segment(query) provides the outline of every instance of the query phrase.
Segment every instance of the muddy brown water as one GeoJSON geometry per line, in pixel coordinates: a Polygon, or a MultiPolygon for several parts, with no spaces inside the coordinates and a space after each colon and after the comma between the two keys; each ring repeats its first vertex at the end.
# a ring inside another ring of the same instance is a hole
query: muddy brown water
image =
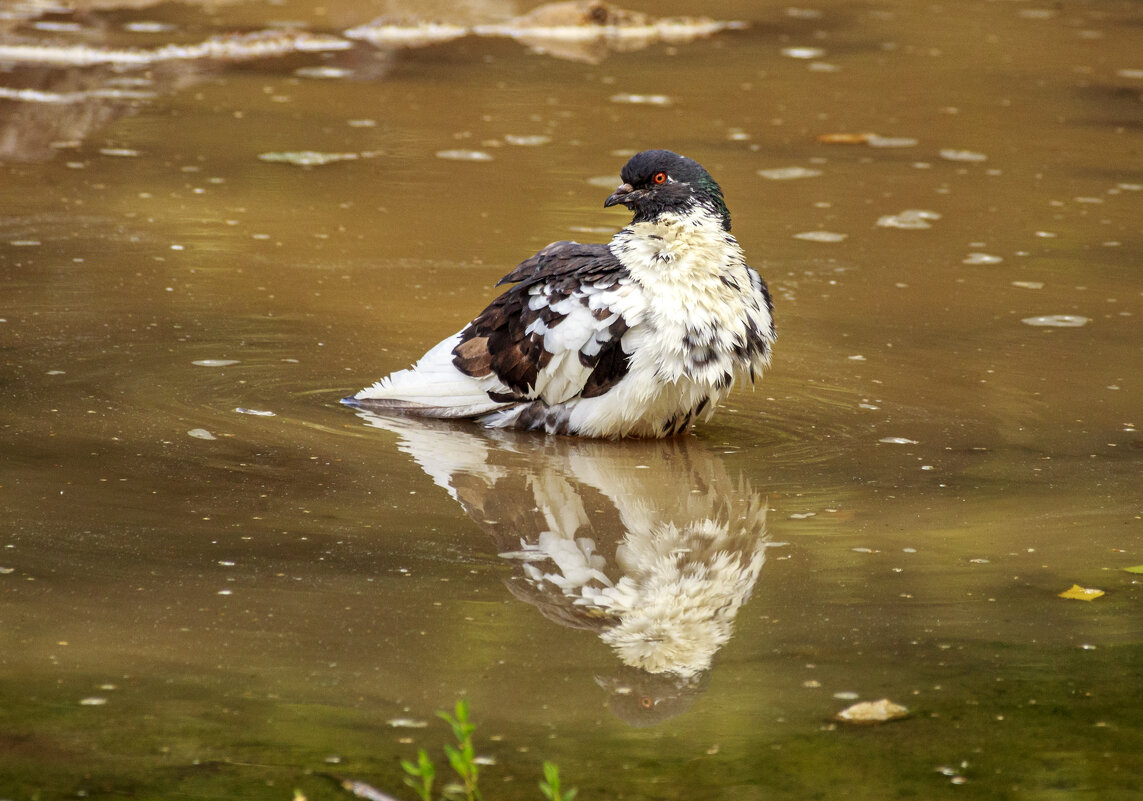
{"type": "MultiPolygon", "coordinates": [[[[1143,335],[1143,3],[876,3],[666,5],[653,11],[749,21],[749,29],[624,52],[539,53],[511,39],[475,37],[409,50],[352,49],[231,64],[171,62],[144,70],[8,66],[0,85],[45,94],[0,97],[0,370],[4,409],[0,426],[0,798],[99,797],[347,798],[329,777],[353,777],[407,799],[398,762],[423,746],[438,758],[449,733],[433,713],[465,695],[473,708],[486,798],[537,798],[541,760],[552,759],[582,798],[792,799],[833,798],[1132,799],[1143,774],[1143,596],[1134,566],[1143,565],[1143,335]],[[774,290],[779,337],[773,369],[754,390],[741,389],[695,434],[674,442],[587,443],[355,417],[336,400],[415,358],[478,312],[499,276],[552,239],[604,240],[627,220],[601,205],[631,151],[666,146],[701,160],[725,188],[739,241],[774,290]],[[597,568],[619,590],[594,605],[535,577],[563,575],[534,556],[543,536],[569,547],[590,538],[597,568]],[[706,606],[672,585],[639,555],[664,541],[693,576],[713,570],[706,606]],[[910,708],[910,718],[865,729],[832,721],[848,704],[885,697],[910,708]],[[318,167],[271,159],[308,150],[344,158],[318,167]],[[1059,598],[1072,584],[1106,592],[1092,601],[1059,598]],[[734,557],[717,571],[700,539],[734,557]]],[[[369,21],[389,5],[331,2],[138,6],[13,24],[1,35],[131,48],[292,22],[329,34],[369,21]]],[[[512,14],[508,4],[468,4],[466,23],[512,14]]]]}

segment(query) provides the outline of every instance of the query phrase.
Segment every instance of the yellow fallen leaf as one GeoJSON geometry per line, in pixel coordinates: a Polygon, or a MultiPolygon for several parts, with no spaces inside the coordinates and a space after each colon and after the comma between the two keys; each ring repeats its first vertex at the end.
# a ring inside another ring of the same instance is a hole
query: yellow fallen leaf
{"type": "Polygon", "coordinates": [[[1087,601],[1093,600],[1106,594],[1103,590],[1091,588],[1085,588],[1074,584],[1071,588],[1059,594],[1059,597],[1063,598],[1087,601]]]}

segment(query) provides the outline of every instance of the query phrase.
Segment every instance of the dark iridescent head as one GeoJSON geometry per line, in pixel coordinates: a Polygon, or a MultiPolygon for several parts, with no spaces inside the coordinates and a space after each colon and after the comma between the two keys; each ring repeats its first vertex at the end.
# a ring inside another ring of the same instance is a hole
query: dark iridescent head
{"type": "Polygon", "coordinates": [[[698,205],[721,217],[724,229],[730,230],[730,216],[725,204],[721,189],[707,171],[697,162],[668,150],[647,150],[634,155],[621,170],[622,185],[605,200],[605,207],[621,204],[634,211],[634,222],[652,221],[665,212],[682,213],[698,205]]]}

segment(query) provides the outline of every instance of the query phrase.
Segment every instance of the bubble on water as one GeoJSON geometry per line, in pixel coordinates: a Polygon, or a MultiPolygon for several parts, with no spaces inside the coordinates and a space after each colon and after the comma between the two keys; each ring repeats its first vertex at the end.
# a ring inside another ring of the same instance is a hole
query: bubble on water
{"type": "Polygon", "coordinates": [[[1004,261],[1002,257],[991,254],[976,252],[968,254],[962,263],[972,265],[996,264],[1004,261]]]}
{"type": "Polygon", "coordinates": [[[33,239],[24,239],[20,240],[10,240],[9,245],[16,247],[33,247],[42,245],[41,241],[33,239]]]}
{"type": "Polygon", "coordinates": [[[937,220],[941,218],[939,213],[928,210],[909,209],[893,215],[884,215],[877,220],[876,225],[880,227],[917,230],[932,228],[930,221],[937,220]]]}
{"type": "Polygon", "coordinates": [[[1116,76],[1132,79],[1139,79],[1143,80],[1143,69],[1124,68],[1116,71],[1116,76]]]}
{"type": "Polygon", "coordinates": [[[661,94],[637,94],[621,93],[610,96],[610,101],[614,103],[665,106],[673,104],[673,99],[669,96],[661,94]]]}
{"type": "Polygon", "coordinates": [[[886,444],[919,444],[918,441],[902,437],[886,437],[878,440],[878,442],[886,444]]]}
{"type": "Polygon", "coordinates": [[[436,152],[435,156],[441,159],[463,161],[482,162],[494,160],[492,155],[482,151],[459,149],[450,149],[436,152]]]}
{"type": "Polygon", "coordinates": [[[385,722],[390,726],[396,728],[427,728],[429,722],[410,718],[394,718],[385,722]]]}
{"type": "Polygon", "coordinates": [[[784,48],[780,51],[781,55],[791,58],[800,59],[815,59],[824,56],[826,52],[824,49],[815,47],[790,47],[784,48]]]}
{"type": "Polygon", "coordinates": [[[941,158],[952,161],[971,162],[982,162],[988,159],[987,155],[975,151],[954,149],[942,149],[938,152],[941,158]]]}
{"type": "Polygon", "coordinates": [[[1017,287],[1029,289],[1041,289],[1045,286],[1044,282],[1032,281],[1014,281],[1010,283],[1017,287]]]}
{"type": "Polygon", "coordinates": [[[117,157],[137,157],[141,153],[137,150],[126,148],[103,148],[98,151],[103,155],[117,157]]]}
{"type": "Polygon", "coordinates": [[[82,698],[79,702],[79,704],[85,706],[101,706],[107,704],[107,699],[102,697],[93,697],[82,698]]]}
{"type": "Polygon", "coordinates": [[[206,440],[214,440],[217,438],[207,430],[202,428],[195,428],[187,431],[188,436],[199,439],[206,440]]]}
{"type": "Polygon", "coordinates": [[[811,231],[795,234],[794,238],[802,240],[818,242],[833,243],[844,241],[848,236],[848,234],[825,231],[811,231]]]}
{"type": "Polygon", "coordinates": [[[796,166],[789,167],[757,170],[757,174],[762,177],[772,180],[790,180],[802,178],[814,177],[822,175],[822,171],[796,166]]]}
{"type": "Polygon", "coordinates": [[[1080,327],[1085,325],[1091,320],[1089,318],[1077,315],[1060,314],[1058,315],[1047,315],[1024,318],[1020,321],[1027,325],[1041,327],[1080,327]]]}
{"type": "Polygon", "coordinates": [[[225,359],[203,359],[192,362],[192,365],[206,367],[222,367],[234,365],[240,363],[239,360],[225,359]]]}

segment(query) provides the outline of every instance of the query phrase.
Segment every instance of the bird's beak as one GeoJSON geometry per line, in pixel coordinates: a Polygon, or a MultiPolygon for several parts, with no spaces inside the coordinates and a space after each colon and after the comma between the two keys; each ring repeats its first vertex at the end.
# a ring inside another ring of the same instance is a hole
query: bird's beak
{"type": "Polygon", "coordinates": [[[636,199],[632,194],[634,190],[633,186],[629,183],[625,183],[620,186],[605,200],[604,207],[607,208],[619,204],[628,205],[633,204],[636,199]]]}

